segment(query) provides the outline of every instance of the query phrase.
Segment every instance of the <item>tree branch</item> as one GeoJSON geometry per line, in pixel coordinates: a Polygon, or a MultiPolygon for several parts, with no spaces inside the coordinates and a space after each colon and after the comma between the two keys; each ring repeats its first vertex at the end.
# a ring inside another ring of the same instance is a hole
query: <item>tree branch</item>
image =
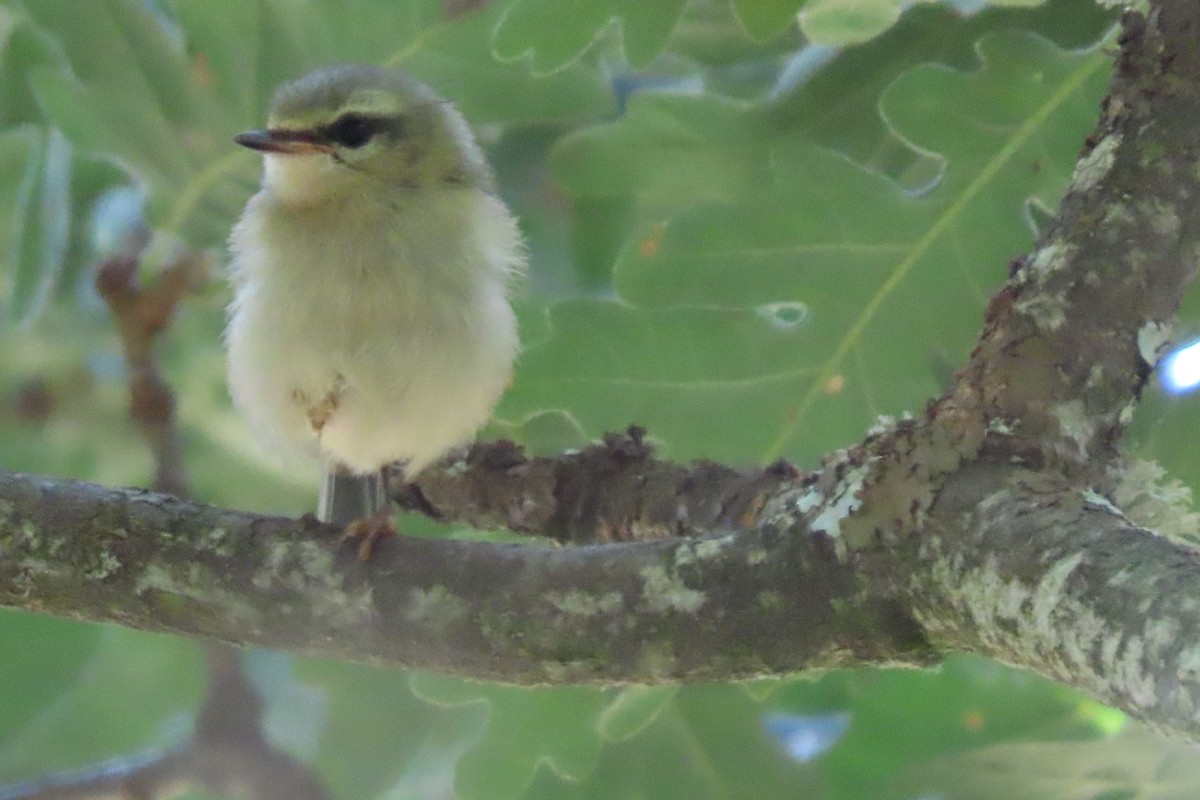
{"type": "Polygon", "coordinates": [[[48,613],[348,659],[451,672],[521,683],[704,680],[884,661],[928,663],[934,654],[895,603],[875,593],[864,576],[838,561],[829,539],[770,528],[701,539],[673,539],[573,548],[524,546],[398,537],[381,542],[369,562],[358,562],[353,542],[338,548],[341,531],[308,518],[299,521],[227,511],[152,493],[0,472],[0,603],[48,613]]]}
{"type": "Polygon", "coordinates": [[[979,462],[957,473],[944,489],[924,535],[906,546],[903,561],[913,554],[922,566],[906,578],[907,606],[941,647],[975,651],[1066,683],[1155,726],[1200,739],[1200,552],[1193,544],[1181,543],[1134,525],[1100,495],[1063,488],[1063,480],[979,462]]]}
{"type": "Polygon", "coordinates": [[[1024,259],[1015,277],[991,301],[983,334],[946,407],[987,422],[995,433],[1004,433],[1010,451],[1035,463],[1099,475],[1114,456],[1120,437],[1153,367],[1167,343],[1174,314],[1200,260],[1200,16],[1200,6],[1191,0],[1161,0],[1152,4],[1149,20],[1133,12],[1125,13],[1116,73],[1096,131],[1088,137],[1069,191],[1033,253],[1024,259]]]}
{"type": "Polygon", "coordinates": [[[739,470],[709,461],[697,461],[685,466],[654,459],[643,429],[633,426],[624,435],[608,434],[601,443],[552,458],[528,458],[516,444],[504,440],[473,445],[463,459],[450,459],[425,469],[414,483],[401,484],[402,470],[392,471],[391,496],[403,508],[480,529],[505,529],[574,545],[685,536],[752,526],[767,499],[784,487],[802,481],[802,474],[782,460],[763,470],[739,470]]]}

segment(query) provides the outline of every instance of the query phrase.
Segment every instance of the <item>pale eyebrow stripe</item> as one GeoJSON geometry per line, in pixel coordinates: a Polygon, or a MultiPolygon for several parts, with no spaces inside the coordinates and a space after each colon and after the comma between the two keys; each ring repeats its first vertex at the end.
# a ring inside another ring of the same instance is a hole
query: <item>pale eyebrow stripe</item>
{"type": "Polygon", "coordinates": [[[399,114],[403,109],[403,101],[393,93],[377,89],[362,89],[353,93],[339,111],[339,115],[348,112],[357,112],[367,116],[393,117],[399,114]]]}

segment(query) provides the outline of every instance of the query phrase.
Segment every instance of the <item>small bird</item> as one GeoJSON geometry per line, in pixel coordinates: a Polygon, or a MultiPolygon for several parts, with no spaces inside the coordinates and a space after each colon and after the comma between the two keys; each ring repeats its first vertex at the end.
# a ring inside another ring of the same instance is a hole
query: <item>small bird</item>
{"type": "Polygon", "coordinates": [[[467,442],[488,418],[510,379],[518,344],[517,325],[509,300],[509,285],[525,269],[525,252],[515,219],[496,194],[491,170],[461,114],[426,86],[399,70],[365,65],[341,65],[321,69],[280,88],[272,100],[266,128],[239,134],[233,141],[264,154],[262,187],[248,202],[230,237],[233,297],[226,333],[229,384],[234,403],[268,447],[317,456],[323,472],[318,508],[321,520],[346,525],[364,520],[389,520],[382,468],[400,461],[408,479],[453,447],[467,442]]]}

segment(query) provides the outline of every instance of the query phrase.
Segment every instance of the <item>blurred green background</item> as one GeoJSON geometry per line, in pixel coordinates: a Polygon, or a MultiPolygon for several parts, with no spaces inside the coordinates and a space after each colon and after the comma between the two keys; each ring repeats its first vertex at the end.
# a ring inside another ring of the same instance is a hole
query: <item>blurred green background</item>
{"type": "MultiPolygon", "coordinates": [[[[983,305],[1061,197],[1109,79],[1115,14],[1087,0],[909,3],[898,0],[503,0],[486,4],[430,0],[2,0],[0,29],[0,467],[123,485],[146,485],[151,457],[129,422],[119,342],[91,280],[103,256],[142,247],[147,279],[182,247],[212,251],[214,281],[184,305],[158,351],[176,394],[194,496],[206,503],[295,515],[315,506],[315,468],[273,461],[232,411],[223,381],[224,237],[258,179],[259,159],[229,142],[232,134],[261,124],[273,87],[316,66],[351,59],[403,66],[460,105],[487,147],[530,244],[533,270],[518,296],[524,352],[489,434],[514,437],[535,451],[554,452],[635,422],[646,426],[664,457],[755,464],[785,456],[803,466],[859,438],[878,416],[918,411],[963,361],[981,324],[983,305]]],[[[1128,729],[1122,716],[1059,686],[978,658],[953,657],[937,672],[859,670],[745,684],[623,689],[521,689],[251,652],[244,665],[265,693],[272,739],[314,766],[337,798],[1046,798],[1087,799],[1200,797],[1200,764],[1192,752],[1128,729]]],[[[184,740],[205,685],[200,648],[183,640],[0,610],[0,784],[184,740]]],[[[1196,487],[1195,402],[1152,389],[1136,419],[1134,448],[1196,487]]],[[[1197,301],[1189,296],[1179,337],[1200,329],[1197,301]]],[[[413,518],[406,531],[445,533],[413,518]]]]}

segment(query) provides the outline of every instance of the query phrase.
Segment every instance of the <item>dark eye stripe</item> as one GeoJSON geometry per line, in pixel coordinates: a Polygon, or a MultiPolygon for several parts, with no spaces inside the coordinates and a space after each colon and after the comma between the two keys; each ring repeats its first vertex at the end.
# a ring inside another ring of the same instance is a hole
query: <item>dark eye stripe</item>
{"type": "Polygon", "coordinates": [[[398,115],[390,116],[368,115],[348,111],[323,129],[322,134],[329,142],[352,148],[361,147],[380,132],[388,132],[397,137],[403,135],[403,118],[398,115]]]}

